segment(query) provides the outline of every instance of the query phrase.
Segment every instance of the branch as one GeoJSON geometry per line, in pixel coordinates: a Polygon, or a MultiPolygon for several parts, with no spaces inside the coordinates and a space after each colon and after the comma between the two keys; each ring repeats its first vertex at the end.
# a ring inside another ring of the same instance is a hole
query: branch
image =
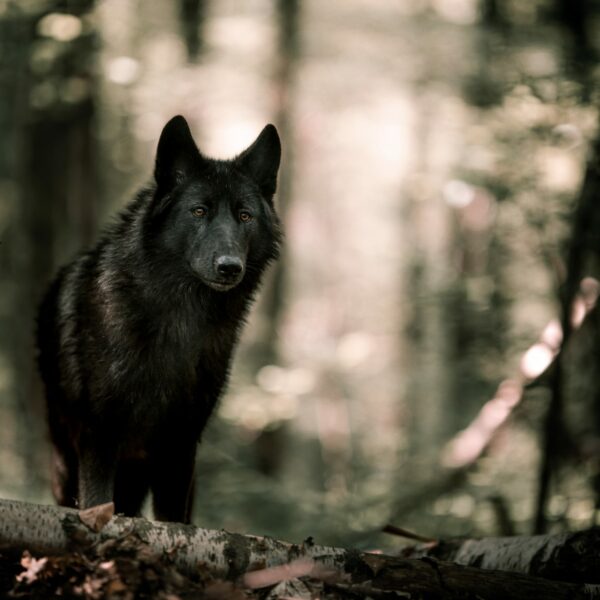
{"type": "MultiPolygon", "coordinates": [[[[453,438],[442,451],[441,461],[444,466],[452,468],[465,468],[474,464],[485,451],[497,432],[510,416],[515,408],[521,401],[525,390],[549,379],[554,380],[553,374],[557,367],[565,347],[563,336],[563,327],[556,319],[548,323],[542,332],[538,341],[527,349],[521,357],[519,371],[513,379],[506,379],[499,386],[494,397],[485,403],[473,421],[453,438]]],[[[574,332],[580,328],[591,311],[595,309],[600,289],[600,283],[595,278],[587,277],[579,283],[579,290],[571,304],[571,316],[569,322],[569,331],[574,332]]]]}

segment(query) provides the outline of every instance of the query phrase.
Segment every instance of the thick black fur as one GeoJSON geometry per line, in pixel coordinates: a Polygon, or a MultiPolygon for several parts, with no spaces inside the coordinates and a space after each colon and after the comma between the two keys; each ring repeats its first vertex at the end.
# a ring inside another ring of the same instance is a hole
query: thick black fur
{"type": "Polygon", "coordinates": [[[210,160],[199,153],[185,120],[178,115],[164,127],[157,150],[154,185],[141,191],[92,250],[81,254],[58,274],[41,305],[38,322],[39,365],[46,389],[50,435],[54,447],[53,492],[59,504],[84,508],[114,500],[117,512],[137,516],[148,491],[152,492],[155,518],[189,523],[196,444],[226,384],[234,346],[263,272],[278,255],[281,233],[273,202],[281,147],[275,127],[268,125],[250,147],[233,160],[210,160]]]}

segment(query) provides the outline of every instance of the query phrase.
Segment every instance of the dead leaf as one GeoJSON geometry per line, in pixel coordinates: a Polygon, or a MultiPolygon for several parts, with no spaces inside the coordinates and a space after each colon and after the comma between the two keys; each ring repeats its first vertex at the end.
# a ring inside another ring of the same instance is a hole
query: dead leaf
{"type": "Polygon", "coordinates": [[[105,592],[108,597],[112,594],[117,594],[123,592],[127,590],[127,586],[123,582],[121,579],[117,578],[118,579],[113,579],[106,584],[105,592]]]}
{"type": "Polygon", "coordinates": [[[101,591],[106,581],[104,578],[97,578],[87,573],[82,587],[85,594],[87,598],[95,599],[99,599],[105,595],[101,591]]]}
{"type": "Polygon", "coordinates": [[[27,552],[25,552],[21,560],[21,564],[26,570],[15,577],[18,582],[24,582],[28,584],[36,581],[38,573],[42,570],[48,561],[47,557],[37,559],[33,557],[27,552]]]}
{"type": "Polygon", "coordinates": [[[246,596],[241,589],[236,587],[233,583],[224,581],[216,581],[208,585],[205,588],[203,597],[207,600],[246,600],[246,596]]]}
{"type": "Polygon", "coordinates": [[[114,503],[110,502],[79,511],[79,518],[88,528],[97,533],[103,529],[105,525],[109,522],[114,515],[115,509],[114,503]]]}

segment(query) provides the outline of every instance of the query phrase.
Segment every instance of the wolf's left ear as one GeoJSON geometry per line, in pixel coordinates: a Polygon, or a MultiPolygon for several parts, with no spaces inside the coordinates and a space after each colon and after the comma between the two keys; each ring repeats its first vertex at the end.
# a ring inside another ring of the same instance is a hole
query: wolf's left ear
{"type": "Polygon", "coordinates": [[[171,190],[179,183],[185,180],[193,171],[198,169],[202,159],[199,151],[194,141],[188,125],[184,117],[179,115],[172,118],[164,127],[159,140],[156,157],[155,170],[155,179],[159,190],[166,192],[171,190]]]}
{"type": "Polygon", "coordinates": [[[261,132],[255,141],[243,152],[234,161],[249,175],[258,183],[264,196],[270,200],[275,192],[277,180],[277,174],[280,162],[281,154],[281,146],[279,137],[276,128],[269,123],[261,132]]]}

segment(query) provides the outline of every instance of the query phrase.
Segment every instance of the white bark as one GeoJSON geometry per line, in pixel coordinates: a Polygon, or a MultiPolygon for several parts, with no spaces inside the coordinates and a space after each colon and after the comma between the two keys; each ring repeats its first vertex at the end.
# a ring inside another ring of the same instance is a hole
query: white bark
{"type": "Polygon", "coordinates": [[[427,556],[456,563],[461,565],[515,572],[565,581],[600,584],[600,554],[598,550],[600,543],[600,527],[595,527],[584,531],[531,536],[521,536],[459,540],[443,540],[434,545],[429,544],[417,546],[405,550],[403,556],[414,558],[427,556]]]}

